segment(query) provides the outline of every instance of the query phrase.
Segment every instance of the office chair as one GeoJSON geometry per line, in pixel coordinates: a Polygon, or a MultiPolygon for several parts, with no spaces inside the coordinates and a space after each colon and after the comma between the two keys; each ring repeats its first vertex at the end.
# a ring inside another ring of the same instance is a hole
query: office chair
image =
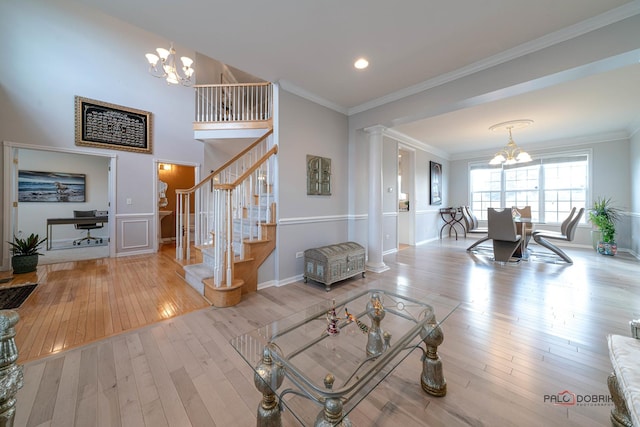
{"type": "MultiPolygon", "coordinates": [[[[88,234],[84,237],[73,241],[73,245],[80,245],[85,239],[89,245],[93,239],[97,244],[103,242],[103,239],[98,237],[94,237],[90,235],[90,231],[94,229],[98,229],[103,228],[103,224],[93,223],[87,224],[75,224],[75,228],[78,230],[86,230],[88,234]]],[[[96,210],[86,211],[78,211],[74,210],[74,218],[92,217],[96,217],[96,210]]]]}

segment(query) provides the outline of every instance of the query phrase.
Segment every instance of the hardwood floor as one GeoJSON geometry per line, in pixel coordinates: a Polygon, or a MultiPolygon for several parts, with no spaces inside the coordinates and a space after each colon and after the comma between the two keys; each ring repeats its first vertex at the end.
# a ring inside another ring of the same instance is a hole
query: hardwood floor
{"type": "MultiPolygon", "coordinates": [[[[24,387],[19,391],[15,426],[253,426],[260,396],[253,384],[252,370],[228,343],[230,338],[297,311],[309,305],[379,281],[402,287],[415,287],[463,302],[443,324],[444,342],[439,350],[449,391],[444,398],[430,397],[419,388],[420,356],[412,353],[349,415],[355,426],[608,426],[611,407],[605,380],[611,370],[605,336],[610,333],[629,335],[629,320],[640,317],[640,262],[626,253],[607,258],[587,249],[567,248],[575,264],[552,264],[534,256],[530,262],[502,265],[491,262],[488,255],[466,253],[471,238],[457,240],[448,239],[406,249],[383,258],[391,269],[381,274],[368,273],[366,279],[354,278],[334,285],[328,294],[323,285],[298,283],[265,289],[244,297],[239,305],[229,308],[198,308],[197,302],[168,275],[162,255],[80,262],[73,265],[48,266],[35,293],[21,309],[18,339],[25,375],[24,387]],[[566,391],[576,395],[576,405],[555,405],[547,400],[566,391]],[[72,287],[78,276],[87,286],[66,291],[46,289],[54,282],[56,287],[72,287]],[[60,352],[47,357],[29,341],[60,352]],[[165,302],[170,312],[193,311],[163,320],[165,302]],[[34,327],[45,339],[25,339],[34,327]],[[66,308],[59,301],[75,301],[81,309],[66,308]],[[62,292],[53,299],[49,293],[62,292]]],[[[288,412],[284,412],[284,425],[295,425],[288,412]]],[[[545,251],[534,245],[537,254],[545,251]]]]}
{"type": "Polygon", "coordinates": [[[176,275],[175,252],[175,247],[167,245],[158,255],[129,257],[69,262],[47,265],[39,265],[37,272],[15,276],[14,280],[1,286],[13,286],[25,283],[38,283],[37,288],[19,309],[20,320],[16,329],[16,339],[21,363],[55,353],[132,329],[208,306],[207,302],[180,278],[176,275]]]}

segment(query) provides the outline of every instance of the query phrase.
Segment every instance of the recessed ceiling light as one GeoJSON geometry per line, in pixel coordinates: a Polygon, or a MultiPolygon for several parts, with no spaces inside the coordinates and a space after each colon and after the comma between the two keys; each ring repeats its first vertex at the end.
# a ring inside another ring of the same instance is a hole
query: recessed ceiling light
{"type": "Polygon", "coordinates": [[[368,67],[369,63],[365,58],[360,58],[355,61],[354,66],[357,69],[364,69],[368,67]]]}

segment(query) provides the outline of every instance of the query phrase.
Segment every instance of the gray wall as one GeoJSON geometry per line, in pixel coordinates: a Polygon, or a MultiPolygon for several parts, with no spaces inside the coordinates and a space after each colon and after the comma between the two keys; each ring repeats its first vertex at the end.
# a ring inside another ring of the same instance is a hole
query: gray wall
{"type": "MultiPolygon", "coordinates": [[[[616,236],[619,249],[629,251],[632,247],[631,220],[632,216],[627,213],[633,210],[630,199],[632,182],[631,177],[631,165],[633,161],[629,162],[630,154],[630,145],[628,140],[597,142],[571,147],[531,151],[532,157],[541,154],[564,152],[575,150],[589,150],[591,154],[591,190],[588,195],[593,199],[599,197],[611,197],[617,206],[625,212],[617,226],[617,232],[616,236]]],[[[488,161],[489,157],[471,159],[451,161],[451,172],[456,178],[451,181],[451,199],[455,205],[469,205],[469,162],[488,161]]],[[[590,246],[591,241],[590,231],[593,227],[588,223],[577,228],[574,244],[590,246]]],[[[539,226],[539,228],[559,230],[558,226],[549,225],[539,226]]]]}
{"type": "Polygon", "coordinates": [[[630,225],[632,240],[631,250],[636,257],[640,257],[640,131],[637,130],[630,140],[630,153],[629,158],[631,178],[630,181],[630,225]]]}
{"type": "MultiPolygon", "coordinates": [[[[355,112],[349,117],[350,171],[352,186],[350,211],[354,217],[349,233],[356,236],[366,236],[366,222],[362,219],[366,211],[366,189],[367,151],[366,146],[367,136],[363,129],[374,126],[383,126],[393,130],[394,126],[469,108],[509,97],[534,88],[526,83],[619,54],[635,50],[640,47],[640,16],[635,16],[600,29],[569,39],[562,43],[540,49],[529,54],[433,87],[425,86],[423,91],[411,96],[375,106],[373,101],[370,109],[355,112]]],[[[636,135],[631,167],[625,156],[629,156],[629,148],[615,146],[613,152],[600,153],[600,148],[593,147],[594,167],[613,167],[613,171],[594,170],[593,195],[608,194],[615,198],[622,208],[630,206],[629,184],[632,174],[637,178],[638,158],[637,136],[636,135]]],[[[466,162],[427,147],[416,158],[416,165],[425,164],[430,156],[443,158],[443,168],[446,180],[443,206],[468,204],[468,168],[466,162]]],[[[417,214],[426,216],[416,220],[416,233],[426,239],[434,237],[433,231],[437,228],[438,219],[435,207],[422,205],[418,199],[417,214]]],[[[640,239],[637,209],[639,202],[637,195],[634,200],[636,205],[632,212],[634,227],[629,223],[631,217],[627,215],[620,227],[621,247],[630,247],[640,239]]],[[[576,241],[590,245],[589,227],[583,227],[576,241]]],[[[416,181],[420,180],[421,171],[416,169],[416,181]]],[[[489,158],[492,153],[488,153],[483,158],[489,158]]]]}
{"type": "MultiPolygon", "coordinates": [[[[448,160],[433,153],[426,147],[413,141],[404,140],[385,133],[383,137],[383,157],[382,161],[383,185],[383,253],[389,253],[397,250],[399,219],[397,198],[399,192],[397,179],[398,167],[398,148],[400,144],[412,149],[415,163],[414,174],[414,194],[410,194],[411,201],[409,214],[404,212],[404,216],[412,215],[414,219],[414,242],[418,244],[439,238],[441,223],[439,209],[450,205],[449,183],[451,174],[448,160]],[[441,205],[430,205],[430,160],[443,165],[443,200],[441,205]]],[[[349,174],[350,178],[350,224],[349,234],[352,240],[360,241],[366,248],[368,240],[367,218],[369,197],[368,192],[369,168],[368,162],[369,150],[369,135],[363,131],[356,131],[354,135],[354,139],[350,144],[351,157],[349,174]]]]}
{"type": "MultiPolygon", "coordinates": [[[[36,147],[58,148],[76,154],[88,155],[106,151],[74,146],[74,96],[77,95],[153,112],[153,155],[106,150],[116,155],[117,171],[114,203],[110,208],[116,218],[112,224],[117,240],[124,236],[134,241],[116,241],[118,255],[152,251],[151,241],[143,236],[153,235],[155,225],[154,158],[201,164],[204,160],[203,143],[193,140],[193,90],[170,85],[148,74],[144,54],[160,46],[167,47],[169,41],[78,4],[63,0],[0,2],[0,36],[8,42],[3,51],[12,65],[0,69],[0,140],[36,147]]],[[[450,83],[428,89],[417,95],[352,115],[348,117],[286,92],[280,92],[279,118],[276,124],[279,147],[279,221],[277,254],[260,272],[260,283],[277,280],[282,283],[300,276],[303,270],[302,260],[295,255],[304,249],[343,240],[353,240],[367,246],[368,176],[368,136],[362,129],[375,125],[392,126],[420,118],[433,116],[487,101],[487,94],[518,83],[636,48],[640,32],[640,17],[636,17],[450,83]],[[332,196],[306,196],[306,154],[332,158],[332,196]]],[[[468,196],[466,160],[451,161],[442,153],[417,144],[415,155],[415,239],[417,243],[437,238],[440,225],[438,207],[465,204],[468,196]],[[429,205],[429,160],[442,162],[444,199],[441,206],[429,205]]],[[[629,245],[636,253],[640,229],[640,190],[628,182],[638,182],[640,166],[640,137],[636,134],[629,142],[609,145],[594,144],[593,195],[609,194],[628,210],[629,245]]],[[[397,228],[396,187],[391,195],[385,195],[384,250],[393,250],[397,228]]],[[[394,177],[397,171],[397,141],[387,135],[384,139],[385,155],[383,166],[386,187],[398,185],[394,177]]],[[[195,57],[195,52],[176,44],[177,53],[195,57]]],[[[208,164],[221,159],[215,151],[207,153],[208,164]]],[[[8,265],[7,245],[1,246],[3,265],[8,265]]]]}
{"type": "MultiPolygon", "coordinates": [[[[346,116],[280,89],[279,94],[279,118],[277,126],[279,147],[278,157],[279,181],[278,188],[279,206],[278,245],[278,276],[281,284],[301,278],[303,272],[303,258],[296,258],[296,253],[315,247],[348,240],[347,218],[348,208],[348,167],[347,120],[346,116]],[[331,196],[306,195],[306,158],[307,154],[331,158],[332,186],[331,196]]],[[[265,282],[261,276],[260,282],[265,282]]]]}

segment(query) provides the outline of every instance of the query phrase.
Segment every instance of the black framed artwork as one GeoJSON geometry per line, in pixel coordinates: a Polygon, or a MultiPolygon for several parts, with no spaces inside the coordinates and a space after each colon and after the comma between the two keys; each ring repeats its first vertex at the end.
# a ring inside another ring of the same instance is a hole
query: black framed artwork
{"type": "Polygon", "coordinates": [[[442,165],[436,162],[430,161],[430,205],[442,205],[442,165]]]}
{"type": "Polygon", "coordinates": [[[129,151],[148,154],[152,153],[152,116],[150,112],[76,96],[75,101],[75,145],[129,151]]]}

